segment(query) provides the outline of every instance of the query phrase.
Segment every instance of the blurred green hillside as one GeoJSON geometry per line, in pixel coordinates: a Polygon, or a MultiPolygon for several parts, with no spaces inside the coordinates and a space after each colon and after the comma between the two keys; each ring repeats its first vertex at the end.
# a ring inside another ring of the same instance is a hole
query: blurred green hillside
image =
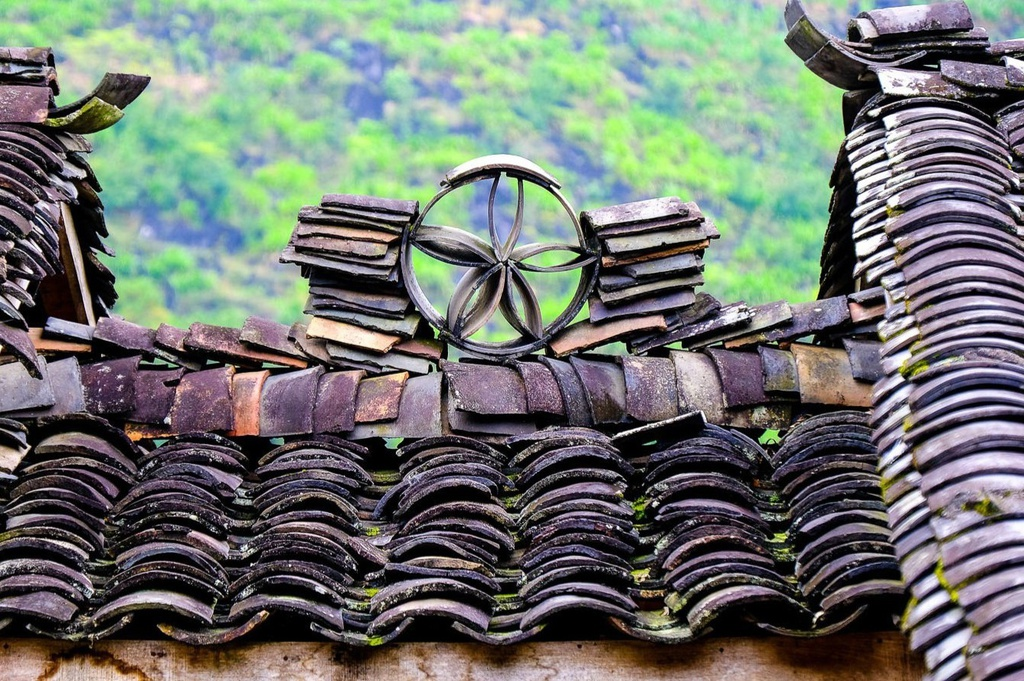
{"type": "MultiPolygon", "coordinates": [[[[428,201],[444,171],[476,155],[505,152],[528,156],[559,178],[577,210],[668,194],[697,201],[723,233],[709,252],[707,291],[727,300],[810,299],[816,290],[818,253],[827,218],[829,172],[842,135],[839,91],[812,76],[784,45],[783,0],[508,0],[452,2],[419,0],[24,0],[0,4],[0,44],[53,46],[66,103],[87,92],[105,70],[151,74],[154,82],[116,127],[95,136],[94,168],[104,187],[121,296],[116,312],[141,323],[204,321],[237,325],[251,313],[293,322],[301,313],[306,287],[296,267],[276,263],[300,208],[328,192],[364,193],[428,201]]],[[[1024,0],[973,0],[975,19],[997,39],[1024,35],[1024,0]]],[[[813,0],[806,5],[838,34],[849,17],[883,1],[813,0]]]]}

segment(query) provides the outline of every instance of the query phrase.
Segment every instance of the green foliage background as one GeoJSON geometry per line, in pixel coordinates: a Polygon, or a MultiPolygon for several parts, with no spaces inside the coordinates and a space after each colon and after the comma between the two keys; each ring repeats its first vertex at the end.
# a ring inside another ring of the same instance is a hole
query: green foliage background
{"type": "MultiPolygon", "coordinates": [[[[24,0],[0,4],[0,44],[53,46],[57,55],[64,103],[85,94],[106,70],[152,74],[154,82],[116,127],[95,136],[94,168],[102,183],[117,258],[110,263],[119,278],[118,314],[145,324],[203,321],[237,325],[251,313],[291,322],[300,317],[306,286],[295,267],[276,263],[300,207],[328,192],[364,193],[428,201],[444,171],[479,154],[507,152],[529,157],[558,177],[578,210],[668,194],[697,201],[724,235],[709,251],[706,290],[726,300],[808,299],[815,295],[819,246],[827,219],[829,172],[842,135],[839,91],[816,79],[784,45],[783,0],[522,0],[449,2],[434,0],[24,0]]],[[[974,19],[997,39],[1024,35],[1024,0],[973,0],[974,19]]],[[[813,0],[806,3],[814,16],[840,34],[848,18],[883,1],[813,0]]]]}

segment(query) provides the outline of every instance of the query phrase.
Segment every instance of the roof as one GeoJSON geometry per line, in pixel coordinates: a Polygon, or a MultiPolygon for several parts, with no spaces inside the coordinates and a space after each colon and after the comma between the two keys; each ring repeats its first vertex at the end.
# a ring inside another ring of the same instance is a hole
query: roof
{"type": "Polygon", "coordinates": [[[793,1],[787,13],[791,43],[812,70],[831,82],[854,91],[846,95],[848,132],[833,175],[835,191],[822,280],[823,292],[844,290],[855,280],[862,286],[882,285],[887,306],[880,325],[882,378],[874,387],[873,430],[893,539],[911,599],[903,623],[913,649],[923,653],[930,678],[1011,678],[1024,666],[1019,615],[1011,604],[1020,598],[1019,540],[1015,533],[1022,485],[1017,460],[1024,440],[1019,399],[1021,369],[1024,311],[1020,306],[1024,257],[1021,245],[1020,174],[1024,167],[1021,144],[1022,42],[990,43],[962,2],[864,13],[851,23],[847,41],[824,34],[793,1]]]}
{"type": "Polygon", "coordinates": [[[0,610],[8,625],[63,638],[92,639],[151,624],[177,640],[214,645],[248,635],[267,621],[300,622],[318,636],[357,645],[379,645],[437,617],[467,639],[506,644],[596,620],[638,639],[675,642],[745,625],[792,635],[825,635],[868,615],[897,612],[912,595],[902,623],[935,678],[995,678],[1024,666],[1019,644],[1017,550],[1024,269],[1020,241],[1021,42],[991,43],[961,2],[866,12],[853,20],[847,41],[826,34],[792,1],[787,9],[788,43],[815,73],[846,89],[847,135],[833,175],[835,194],[822,260],[822,299],[808,303],[724,304],[701,292],[703,255],[718,233],[699,207],[673,196],[576,213],[560,195],[557,180],[523,159],[487,156],[452,170],[431,202],[334,194],[303,210],[281,259],[298,264],[310,284],[309,322],[289,326],[251,317],[240,330],[210,326],[144,328],[107,314],[113,286],[93,256],[104,230],[80,132],[117,118],[142,81],[112,76],[77,108],[51,109],[52,61],[45,50],[9,50],[18,82],[0,80],[0,91],[13,93],[0,141],[12,158],[0,165],[0,225],[6,228],[3,344],[10,361],[0,366],[0,465],[6,485],[5,532],[0,537],[0,610]],[[523,183],[534,183],[560,201],[575,232],[567,243],[521,243],[523,183]],[[481,236],[425,219],[437,202],[468,184],[491,180],[488,234],[481,236]],[[466,270],[444,307],[421,288],[412,253],[466,270]],[[566,310],[549,322],[527,274],[577,273],[566,310]],[[507,232],[496,227],[493,204],[503,181],[519,199],[507,232]],[[505,319],[507,338],[496,342],[476,335],[492,319],[505,319]],[[613,342],[624,342],[629,354],[589,352],[613,342]],[[541,252],[564,256],[554,265],[531,262],[541,252]],[[586,300],[588,319],[569,323],[586,300]]]}
{"type": "MultiPolygon", "coordinates": [[[[823,634],[844,627],[873,602],[898,603],[902,588],[885,527],[866,415],[845,410],[811,418],[789,433],[773,454],[738,432],[702,424],[696,416],[649,434],[613,438],[583,427],[533,432],[494,446],[461,435],[419,439],[392,451],[358,445],[334,436],[302,436],[277,446],[199,434],[174,437],[147,452],[105,421],[80,415],[44,420],[32,434],[34,443],[8,488],[7,530],[0,542],[6,569],[0,588],[0,612],[29,629],[71,639],[107,636],[137,620],[155,622],[166,635],[192,643],[222,643],[243,636],[272,616],[297,618],[328,639],[363,645],[388,642],[420,617],[443,617],[465,636],[496,644],[528,639],[566,612],[592,611],[632,637],[677,643],[750,618],[773,631],[823,634]]],[[[11,428],[10,441],[25,436],[11,428]]]]}
{"type": "MultiPolygon", "coordinates": [[[[749,621],[777,632],[822,635],[845,627],[873,605],[890,612],[902,602],[902,588],[885,521],[865,410],[880,370],[873,324],[880,313],[881,289],[802,304],[726,305],[699,293],[703,252],[718,233],[696,205],[670,197],[569,214],[580,244],[517,246],[429,225],[416,201],[327,194],[320,206],[304,208],[282,259],[299,264],[310,281],[309,324],[286,325],[251,317],[240,330],[201,324],[147,329],[107,314],[107,299],[70,292],[96,319],[62,313],[43,273],[28,283],[30,311],[6,325],[14,360],[0,366],[6,532],[0,536],[0,612],[5,624],[62,638],[94,640],[147,621],[182,641],[211,644],[243,637],[267,620],[297,620],[320,636],[359,645],[383,644],[423,618],[444,618],[462,636],[495,644],[526,640],[554,622],[579,627],[581,613],[598,614],[610,627],[637,638],[674,643],[749,621]],[[573,325],[540,322],[540,309],[500,310],[527,337],[522,346],[468,340],[484,304],[470,301],[485,281],[431,333],[429,303],[415,300],[414,273],[399,256],[409,241],[438,258],[527,271],[534,253],[566,251],[570,262],[547,269],[582,269],[577,306],[589,295],[590,319],[573,325]],[[583,350],[623,340],[643,355],[587,354],[583,350]],[[770,428],[788,433],[768,447],[750,437],[770,428]],[[483,358],[448,361],[451,346],[483,358]]],[[[56,177],[75,161],[76,191],[44,196],[37,209],[59,220],[34,220],[29,237],[52,243],[75,228],[87,262],[103,230],[96,201],[81,138],[53,132],[47,120],[10,124],[22,135],[48,139],[54,159],[40,183],[66,187],[56,177]]],[[[450,173],[440,195],[503,173],[522,190],[524,179],[557,194],[557,181],[527,162],[504,155],[474,162],[450,173]]],[[[112,293],[109,277],[83,276],[88,291],[112,293]]],[[[54,273],[70,260],[51,257],[54,273]]]]}

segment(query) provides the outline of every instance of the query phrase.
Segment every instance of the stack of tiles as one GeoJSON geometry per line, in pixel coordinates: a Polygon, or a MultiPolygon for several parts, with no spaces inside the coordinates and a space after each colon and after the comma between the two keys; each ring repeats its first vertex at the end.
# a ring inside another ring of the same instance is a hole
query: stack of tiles
{"type": "Polygon", "coordinates": [[[590,321],[597,323],[613,319],[632,318],[664,313],[691,305],[695,299],[694,289],[703,283],[703,252],[719,234],[714,225],[706,219],[694,202],[684,203],[675,196],[623,204],[582,213],[582,218],[596,233],[601,245],[602,268],[595,294],[589,299],[590,321]]]}
{"type": "Polygon", "coordinates": [[[863,12],[851,21],[849,27],[849,46],[869,59],[893,60],[915,56],[922,51],[941,51],[945,57],[982,55],[988,46],[988,35],[984,28],[975,27],[970,11],[962,0],[952,2],[938,3],[930,5],[886,8],[863,12]]]}
{"type": "MultiPolygon", "coordinates": [[[[950,61],[957,58],[975,60],[997,55],[991,48],[986,30],[975,26],[969,10],[962,0],[924,5],[886,8],[863,12],[850,22],[847,40],[832,36],[808,16],[800,0],[788,0],[785,15],[788,31],[786,43],[811,71],[837,87],[864,93],[868,84],[877,81],[884,91],[894,87],[904,89],[900,96],[921,85],[929,88],[940,87],[948,74],[961,81],[959,85],[978,86],[984,79],[985,69],[962,71],[960,67],[971,66],[950,61]],[[940,72],[912,69],[935,64],[940,61],[940,72]],[[947,66],[951,66],[953,73],[946,74],[947,66]]],[[[848,114],[856,114],[856,105],[849,99],[848,106],[853,105],[848,114]]]]}
{"type": "Polygon", "coordinates": [[[108,73],[91,94],[68,105],[53,109],[54,97],[59,91],[52,51],[48,48],[0,48],[0,281],[0,346],[5,354],[17,359],[32,377],[41,378],[46,364],[35,352],[28,330],[50,315],[95,325],[96,318],[108,314],[116,298],[111,271],[97,258],[97,254],[114,255],[102,241],[107,235],[98,183],[86,159],[92,145],[82,135],[113,125],[148,83],[150,78],[108,73]]]}
{"type": "MultiPolygon", "coordinates": [[[[0,49],[0,60],[6,64],[0,75],[0,84],[7,86],[48,87],[52,94],[41,94],[45,109],[47,104],[52,104],[54,95],[60,94],[52,51],[48,48],[29,48],[5,47],[0,49]]],[[[5,110],[11,107],[5,101],[5,110]]],[[[17,96],[14,101],[19,101],[17,96]]]]}
{"type": "Polygon", "coordinates": [[[323,197],[319,207],[307,206],[299,212],[298,223],[280,261],[299,264],[311,284],[305,312],[315,317],[304,334],[325,343],[325,354],[337,365],[375,373],[398,370],[421,374],[430,371],[442,352],[440,346],[422,338],[413,340],[424,326],[400,279],[399,254],[403,232],[415,221],[418,211],[418,202],[352,195],[328,194],[323,197]]]}

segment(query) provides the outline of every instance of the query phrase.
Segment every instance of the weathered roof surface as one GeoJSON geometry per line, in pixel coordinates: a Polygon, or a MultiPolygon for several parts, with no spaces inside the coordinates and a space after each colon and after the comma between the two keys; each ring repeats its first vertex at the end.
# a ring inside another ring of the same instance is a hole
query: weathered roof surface
{"type": "Polygon", "coordinates": [[[42,369],[28,332],[29,324],[39,327],[48,316],[94,324],[98,316],[106,315],[116,299],[111,272],[96,258],[96,253],[112,254],[102,241],[107,235],[99,193],[100,187],[86,159],[92,144],[80,135],[110,126],[123,116],[122,109],[134,100],[150,80],[146,77],[109,73],[91,94],[68,106],[53,108],[53,97],[58,88],[52,53],[48,48],[4,48],[0,56],[6,66],[0,74],[0,193],[0,341],[8,354],[13,354],[29,373],[39,378],[42,369]]]}
{"type": "MultiPolygon", "coordinates": [[[[36,87],[36,106],[6,107],[11,170],[0,173],[0,206],[9,204],[10,237],[7,323],[0,325],[0,477],[5,519],[0,539],[0,626],[71,639],[94,639],[153,626],[175,639],[208,645],[243,637],[267,621],[299,622],[318,636],[364,646],[389,642],[413,623],[439,617],[468,639],[509,644],[593,615],[628,636],[664,642],[688,641],[715,628],[754,624],[778,633],[821,635],[844,628],[870,610],[885,614],[900,608],[903,591],[884,515],[866,414],[872,382],[882,373],[873,326],[880,319],[881,288],[804,304],[725,305],[701,293],[703,252],[719,233],[696,205],[669,197],[571,214],[580,243],[517,245],[521,205],[510,236],[485,240],[424,224],[416,201],[327,194],[319,206],[304,208],[282,260],[299,264],[310,283],[309,322],[289,326],[251,317],[240,330],[203,324],[147,329],[108,314],[113,280],[93,255],[106,231],[82,133],[116,122],[145,80],[110,74],[86,99],[54,110],[49,88],[56,83],[48,50],[12,51],[16,86],[0,80],[0,91],[36,87]],[[418,247],[449,262],[483,268],[457,290],[441,324],[410,298],[402,250],[415,230],[418,247]],[[590,319],[564,328],[574,310],[546,325],[522,272],[554,272],[580,269],[577,305],[589,296],[590,319]],[[448,361],[448,348],[498,310],[543,356],[470,343],[478,355],[501,349],[505,360],[448,361]],[[614,341],[627,342],[631,355],[584,354],[614,341]],[[530,258],[561,250],[569,260],[538,266],[530,258]],[[780,442],[757,443],[765,429],[785,431],[780,442]]],[[[558,189],[542,171],[511,157],[495,157],[472,172],[507,174],[522,192],[523,178],[558,189]]]]}
{"type": "Polygon", "coordinates": [[[0,613],[5,624],[68,639],[108,636],[136,621],[155,622],[166,635],[193,643],[225,642],[247,634],[267,619],[296,618],[329,639],[364,645],[390,641],[416,619],[439,616],[469,638],[502,644],[530,638],[569,612],[590,611],[631,636],[663,642],[687,641],[714,628],[751,620],[774,631],[818,635],[842,628],[874,603],[887,610],[901,601],[902,588],[882,505],[866,414],[840,410],[805,420],[770,451],[736,431],[705,424],[699,414],[611,437],[584,427],[533,431],[497,445],[450,435],[415,440],[394,450],[355,444],[330,435],[296,437],[283,444],[202,434],[178,436],[143,450],[105,420],[81,416],[45,418],[27,434],[18,422],[3,422],[6,456],[24,456],[5,486],[6,531],[0,536],[0,613]]]}
{"type": "Polygon", "coordinates": [[[0,610],[13,625],[67,638],[105,637],[134,622],[157,622],[164,634],[193,643],[221,643],[247,634],[265,621],[297,618],[319,635],[359,645],[384,643],[424,617],[442,617],[464,636],[497,644],[525,640],[582,612],[596,613],[622,632],[647,640],[678,642],[751,621],[777,632],[823,635],[845,627],[870,608],[891,613],[902,604],[902,588],[887,531],[865,411],[878,367],[878,341],[863,339],[837,349],[790,341],[814,333],[848,337],[873,300],[867,295],[762,312],[742,306],[745,317],[691,338],[708,350],[671,350],[663,356],[578,355],[521,359],[509,364],[449,361],[420,350],[424,368],[395,372],[332,353],[333,342],[257,318],[236,329],[195,324],[187,330],[147,329],[110,316],[92,327],[53,320],[37,338],[43,378],[34,380],[18,362],[0,366],[16,400],[4,406],[11,435],[3,462],[8,473],[7,535],[0,535],[0,564],[9,545],[9,590],[0,578],[0,610]],[[767,449],[743,433],[769,428],[791,431],[767,449]],[[50,554],[48,544],[73,543],[79,550],[50,554]],[[381,437],[401,438],[397,451],[385,448],[381,437]]]}
{"type": "MultiPolygon", "coordinates": [[[[822,298],[811,303],[725,304],[701,293],[703,253],[717,233],[698,207],[674,196],[571,214],[580,244],[517,244],[521,207],[508,237],[477,238],[427,224],[415,201],[333,194],[303,211],[283,259],[300,264],[310,283],[310,322],[288,326],[252,318],[240,330],[204,325],[147,329],[104,314],[113,286],[89,255],[104,231],[79,132],[114,121],[140,89],[140,81],[113,75],[78,105],[51,109],[52,64],[45,50],[13,50],[0,149],[0,226],[10,223],[3,292],[10,308],[0,329],[0,472],[7,501],[0,543],[0,613],[7,625],[67,638],[95,638],[154,623],[169,637],[212,644],[244,636],[269,620],[300,621],[320,636],[366,646],[387,642],[418,621],[441,618],[467,638],[496,643],[519,641],[585,613],[640,639],[682,641],[744,621],[783,634],[823,634],[843,628],[873,606],[883,613],[901,607],[904,580],[912,598],[902,623],[935,678],[1003,678],[1022,669],[1018,575],[1024,265],[1020,238],[1022,44],[990,42],[961,2],[867,12],[853,20],[847,41],[822,33],[794,0],[787,10],[790,44],[816,74],[852,91],[846,98],[847,133],[833,176],[835,198],[822,261],[822,298]],[[578,270],[591,317],[567,328],[542,320],[521,277],[531,256],[552,250],[572,256],[550,270],[578,270]],[[410,297],[409,234],[421,228],[416,248],[471,270],[442,315],[410,297]],[[522,336],[521,345],[466,345],[467,337],[497,312],[522,336]],[[82,276],[66,285],[80,309],[65,315],[47,289],[78,252],[82,276]],[[625,341],[630,355],[585,354],[613,341],[625,341]],[[448,342],[483,357],[449,362],[448,342]],[[75,226],[84,250],[59,248],[75,226]]],[[[468,168],[550,186],[542,171],[503,156],[468,168]]]]}
{"type": "Polygon", "coordinates": [[[744,326],[724,331],[713,327],[715,316],[678,329],[687,342],[707,349],[669,350],[661,356],[623,356],[600,354],[525,358],[510,364],[448,362],[434,345],[405,343],[420,361],[397,372],[334,353],[334,341],[307,336],[299,343],[289,339],[287,326],[251,318],[242,329],[193,324],[189,330],[147,329],[114,317],[102,318],[95,328],[53,322],[34,336],[40,352],[38,379],[17,363],[0,364],[0,384],[12,387],[0,404],[0,416],[56,415],[84,410],[122,423],[135,439],[151,439],[204,430],[228,435],[269,437],[326,431],[357,440],[373,437],[422,437],[457,432],[479,437],[512,435],[552,425],[600,426],[618,430],[699,410],[714,424],[744,428],[787,428],[796,416],[830,408],[869,407],[871,383],[882,373],[878,361],[879,343],[851,332],[870,323],[873,293],[800,305],[734,306],[745,314],[744,326]],[[324,411],[334,406],[334,418],[291,433],[274,426],[285,414],[324,411]],[[836,348],[794,341],[812,333],[846,339],[836,348]],[[343,381],[356,393],[346,412],[336,405],[343,381]],[[320,353],[309,352],[310,341],[319,341],[320,353]],[[774,323],[761,325],[758,320],[768,315],[774,323]],[[213,394],[223,394],[222,401],[210,401],[213,394]],[[235,414],[249,414],[236,424],[235,414]]]}
{"type": "MultiPolygon", "coordinates": [[[[808,67],[832,82],[862,91],[847,96],[848,133],[836,163],[832,217],[823,257],[822,292],[831,295],[857,285],[883,287],[885,314],[878,327],[883,375],[875,386],[872,424],[893,537],[911,600],[902,622],[913,648],[924,655],[930,678],[1014,678],[1024,666],[1024,647],[1016,604],[1020,598],[1019,500],[1024,489],[1020,475],[1022,446],[1021,359],[1024,355],[1024,250],[1021,245],[1020,174],[1024,167],[1020,143],[1022,87],[1019,40],[989,45],[961,2],[936,6],[865,13],[851,23],[851,43],[828,37],[819,49],[835,56],[827,67],[822,59],[808,59],[808,67]],[[869,63],[858,60],[880,57],[884,47],[886,59],[869,63]]],[[[794,33],[809,25],[805,17],[792,24],[794,33]]]]}

